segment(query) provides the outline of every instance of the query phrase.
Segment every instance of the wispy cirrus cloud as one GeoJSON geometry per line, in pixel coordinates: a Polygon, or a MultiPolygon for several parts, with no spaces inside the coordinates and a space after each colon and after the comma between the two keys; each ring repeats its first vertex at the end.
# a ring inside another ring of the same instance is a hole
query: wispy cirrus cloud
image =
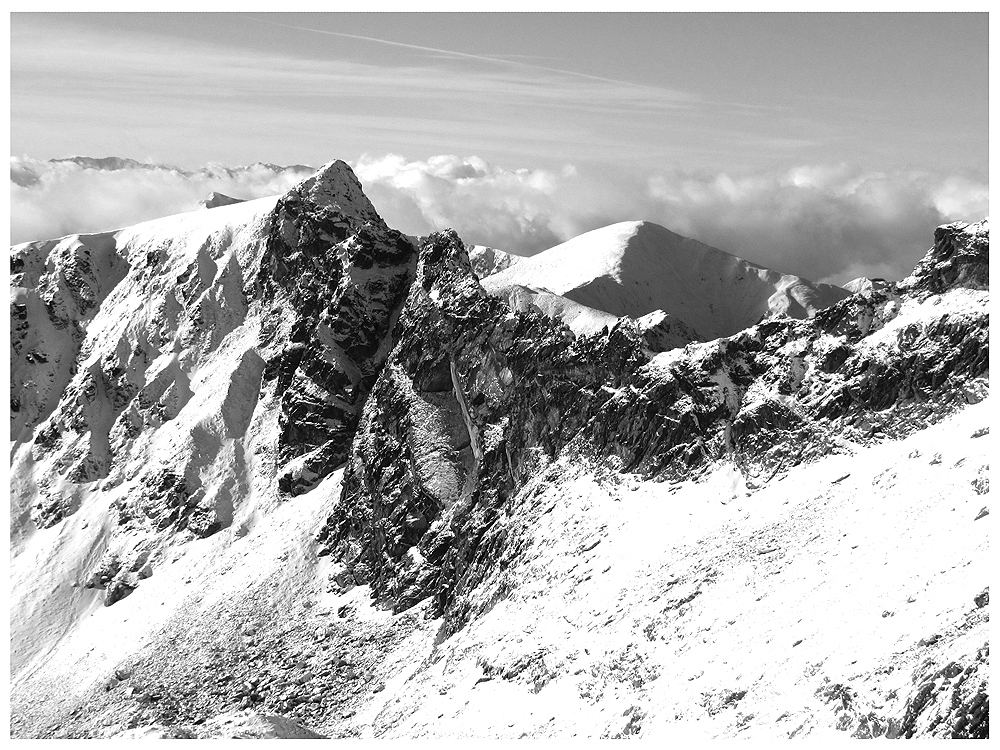
{"type": "Polygon", "coordinates": [[[287,24],[268,19],[246,16],[250,20],[262,24],[310,33],[369,42],[374,44],[426,53],[439,57],[477,62],[534,72],[540,72],[589,81],[594,81],[654,94],[670,99],[681,100],[695,100],[691,95],[664,87],[638,83],[539,64],[529,60],[550,59],[543,56],[475,54],[452,50],[400,42],[381,38],[287,24]]]}
{"type": "MultiPolygon", "coordinates": [[[[712,156],[719,143],[743,153],[739,141],[760,132],[759,106],[721,101],[665,85],[651,85],[581,72],[524,58],[478,55],[339,32],[303,30],[301,35],[324,35],[365,47],[366,54],[346,55],[336,43],[313,55],[297,55],[262,45],[247,49],[199,44],[189,39],[113,33],[88,26],[16,23],[12,30],[11,82],[12,142],[18,152],[59,156],[69,153],[144,153],[191,166],[211,159],[238,162],[248,153],[275,161],[321,161],[369,151],[426,155],[460,150],[501,161],[599,160],[609,156],[620,160],[675,159],[699,153],[712,156]],[[396,48],[420,54],[385,55],[396,48]]],[[[246,23],[266,30],[275,23],[246,23]]]]}

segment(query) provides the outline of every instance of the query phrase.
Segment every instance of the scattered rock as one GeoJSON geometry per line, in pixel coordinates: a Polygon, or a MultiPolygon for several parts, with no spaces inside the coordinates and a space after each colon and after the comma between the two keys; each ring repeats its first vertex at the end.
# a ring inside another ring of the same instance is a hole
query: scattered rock
{"type": "Polygon", "coordinates": [[[977,608],[981,608],[987,606],[989,603],[989,590],[987,586],[983,591],[974,598],[974,602],[977,608]]]}

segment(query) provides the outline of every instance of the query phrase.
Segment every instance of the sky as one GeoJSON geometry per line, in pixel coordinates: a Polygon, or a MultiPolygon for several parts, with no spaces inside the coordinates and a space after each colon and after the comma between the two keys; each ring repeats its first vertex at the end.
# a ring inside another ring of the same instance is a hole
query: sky
{"type": "MultiPolygon", "coordinates": [[[[470,241],[528,254],[612,221],[647,219],[779,270],[838,282],[856,275],[903,275],[923,253],[938,222],[981,219],[988,207],[988,25],[985,14],[559,13],[409,14],[189,13],[15,13],[11,15],[11,168],[29,163],[46,176],[31,188],[12,184],[12,241],[37,238],[48,210],[65,226],[114,220],[113,211],[75,215],[65,196],[90,189],[103,191],[102,205],[142,193],[61,170],[45,173],[44,160],[75,155],[120,156],[192,170],[209,163],[240,165],[261,162],[318,166],[339,157],[352,164],[386,221],[412,234],[453,226],[470,241]],[[31,225],[18,226],[16,207],[35,217],[31,225]]],[[[202,197],[203,181],[188,184],[193,203],[202,197]]],[[[120,221],[137,215],[123,204],[120,221]]]]}

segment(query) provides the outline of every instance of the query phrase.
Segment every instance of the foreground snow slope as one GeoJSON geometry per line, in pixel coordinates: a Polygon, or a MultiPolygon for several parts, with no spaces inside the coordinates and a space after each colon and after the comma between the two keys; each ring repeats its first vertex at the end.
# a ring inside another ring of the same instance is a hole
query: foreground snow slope
{"type": "MultiPolygon", "coordinates": [[[[991,450],[988,401],[902,441],[855,450],[795,469],[763,490],[750,494],[735,468],[724,465],[704,481],[664,484],[570,459],[555,462],[525,487],[519,500],[524,530],[515,564],[483,586],[479,596],[489,600],[506,578],[518,584],[484,615],[447,641],[440,638],[441,619],[424,619],[425,604],[395,616],[373,606],[364,585],[340,595],[327,592],[328,566],[309,543],[337,489],[338,475],[267,517],[248,535],[220,534],[188,547],[145,584],[144,595],[93,610],[82,628],[56,645],[45,664],[15,680],[13,699],[16,734],[59,718],[59,727],[96,736],[115,734],[136,721],[173,727],[171,707],[188,703],[219,710],[227,695],[253,679],[262,694],[320,695],[334,710],[309,728],[331,736],[392,737],[507,737],[775,738],[926,733],[931,723],[987,689],[988,600],[979,595],[989,584],[987,471],[991,450]],[[88,710],[67,719],[79,693],[88,697],[88,710]],[[126,677],[106,691],[117,667],[126,677]]],[[[212,736],[213,727],[181,726],[196,736],[212,736]]],[[[269,713],[289,711],[267,697],[269,713]]],[[[293,718],[312,704],[292,702],[293,718]]]]}
{"type": "Polygon", "coordinates": [[[783,313],[795,318],[805,318],[847,296],[849,292],[831,285],[813,283],[796,276],[781,274],[758,266],[694,240],[684,238],[652,222],[623,222],[588,232],[485,278],[482,285],[490,292],[500,294],[514,284],[566,297],[573,301],[618,316],[640,317],[659,309],[680,319],[706,340],[732,334],[759,322],[762,318],[783,313]]]}
{"type": "Polygon", "coordinates": [[[987,687],[987,669],[978,649],[988,649],[988,616],[976,599],[989,585],[988,541],[991,524],[984,487],[990,452],[988,405],[980,403],[945,423],[900,442],[861,449],[797,469],[758,493],[748,493],[736,468],[726,465],[702,482],[659,484],[566,461],[556,463],[523,490],[526,532],[517,564],[493,576],[478,595],[489,600],[508,578],[518,581],[514,590],[463,631],[426,654],[423,636],[412,636],[407,653],[387,673],[389,700],[366,716],[375,737],[638,737],[665,740],[731,737],[770,739],[797,736],[868,736],[926,729],[933,719],[906,715],[908,703],[924,684],[934,684],[928,699],[941,714],[987,687]],[[946,677],[935,674],[954,662],[946,677]]]}

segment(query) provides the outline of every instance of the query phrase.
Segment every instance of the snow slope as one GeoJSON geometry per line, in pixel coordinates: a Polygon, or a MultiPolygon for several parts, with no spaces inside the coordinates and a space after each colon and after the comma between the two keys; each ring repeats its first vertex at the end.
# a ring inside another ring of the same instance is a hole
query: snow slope
{"type": "Polygon", "coordinates": [[[618,322],[619,317],[573,301],[565,297],[531,289],[518,285],[512,285],[504,289],[507,302],[512,310],[523,312],[533,311],[542,314],[551,319],[562,321],[577,335],[591,335],[599,332],[605,328],[609,330],[618,322]]]}
{"type": "Polygon", "coordinates": [[[778,313],[804,319],[850,294],[843,289],[768,270],[694,240],[687,239],[651,222],[622,222],[586,233],[483,279],[483,286],[488,292],[501,295],[515,285],[566,297],[572,301],[618,316],[638,318],[659,309],[682,320],[706,339],[730,335],[778,313]]]}
{"type": "MultiPolygon", "coordinates": [[[[519,585],[484,616],[424,656],[429,627],[410,638],[408,654],[391,654],[385,701],[363,717],[371,736],[387,738],[635,737],[665,741],[704,739],[872,736],[905,725],[906,703],[926,676],[954,661],[964,667],[988,639],[988,616],[975,600],[990,583],[988,545],[991,524],[982,482],[990,460],[989,404],[983,403],[904,441],[863,448],[791,470],[783,479],[751,495],[735,468],[723,465],[708,480],[670,485],[559,461],[522,492],[531,520],[521,561],[482,587],[485,600],[511,579],[519,585]]],[[[948,703],[959,679],[937,679],[938,700],[948,703]]]]}
{"type": "Polygon", "coordinates": [[[482,279],[517,264],[523,257],[490,247],[478,245],[469,245],[467,249],[472,267],[478,278],[482,279]]]}
{"type": "MultiPolygon", "coordinates": [[[[233,458],[242,453],[243,441],[235,440],[226,425],[249,418],[244,392],[235,400],[229,391],[242,385],[239,377],[257,337],[256,321],[243,321],[230,286],[237,280],[240,257],[256,247],[264,233],[262,219],[274,208],[274,197],[160,219],[106,235],[64,238],[59,244],[74,252],[65,266],[35,267],[35,261],[46,258],[41,242],[15,247],[14,252],[28,261],[15,295],[25,300],[30,324],[28,343],[57,370],[45,382],[52,385],[44,400],[23,406],[12,425],[11,498],[11,669],[16,674],[28,669],[100,605],[97,590],[82,588],[108,548],[114,524],[109,515],[113,501],[136,490],[130,481],[141,471],[187,457],[208,499],[240,487],[253,495],[245,462],[233,458]],[[83,445],[89,460],[114,467],[112,481],[76,483],[61,476],[51,458],[38,455],[31,429],[51,417],[58,403],[75,405],[74,382],[93,382],[88,373],[104,352],[119,350],[118,342],[138,339],[150,353],[125,348],[121,367],[146,380],[145,400],[162,400],[169,415],[161,430],[149,430],[113,462],[115,412],[100,398],[83,403],[90,430],[71,441],[67,432],[65,455],[78,457],[77,443],[83,445]],[[90,307],[81,311],[60,283],[80,269],[77,261],[88,248],[100,248],[129,272],[98,280],[117,282],[105,295],[98,315],[90,307]],[[179,316],[174,295],[183,288],[175,281],[193,267],[201,274],[204,293],[199,309],[216,323],[204,337],[191,336],[184,347],[183,321],[167,341],[150,340],[179,316]],[[46,272],[80,325],[53,329],[59,336],[49,336],[52,320],[32,288],[46,272]],[[80,509],[71,522],[49,529],[38,529],[36,504],[42,497],[80,509]],[[156,279],[144,278],[148,254],[163,253],[166,271],[156,279]],[[96,352],[77,368],[74,355],[80,348],[96,352]],[[145,288],[146,296],[133,294],[136,284],[145,288]]],[[[15,394],[31,393],[39,378],[38,358],[12,357],[12,384],[15,394]]],[[[130,538],[129,546],[142,548],[143,534],[130,538]]],[[[256,498],[246,496],[244,510],[249,513],[256,498]]]]}
{"type": "MultiPolygon", "coordinates": [[[[973,657],[988,641],[988,607],[976,603],[989,581],[987,468],[992,450],[988,401],[903,441],[855,449],[790,471],[782,480],[751,494],[733,467],[723,465],[706,480],[673,484],[654,482],[568,457],[549,466],[524,488],[518,501],[527,529],[516,564],[484,584],[480,596],[489,600],[505,582],[518,582],[490,611],[447,640],[440,639],[441,619],[424,619],[425,603],[395,616],[372,605],[366,585],[341,594],[328,590],[328,566],[309,543],[341,481],[338,473],[312,492],[263,516],[246,535],[223,533],[184,548],[149,581],[143,599],[132,597],[111,608],[93,606],[77,630],[52,643],[48,658],[16,676],[14,710],[35,725],[70,708],[74,692],[90,693],[93,704],[75,723],[91,736],[121,736],[129,730],[132,707],[150,693],[191,690],[206,698],[220,674],[280,687],[304,676],[307,693],[326,683],[330,666],[346,659],[361,679],[328,695],[342,706],[329,720],[308,728],[328,736],[375,738],[564,738],[633,737],[658,740],[828,738],[901,732],[907,704],[935,673],[956,662],[960,677],[937,678],[933,700],[945,704],[986,674],[973,657]],[[240,663],[219,662],[222,645],[244,655],[240,663]]],[[[180,728],[194,736],[226,736],[221,719],[180,728]]],[[[101,519],[76,516],[57,535],[84,535],[101,519]]],[[[259,721],[248,708],[243,723],[259,721]]]]}

